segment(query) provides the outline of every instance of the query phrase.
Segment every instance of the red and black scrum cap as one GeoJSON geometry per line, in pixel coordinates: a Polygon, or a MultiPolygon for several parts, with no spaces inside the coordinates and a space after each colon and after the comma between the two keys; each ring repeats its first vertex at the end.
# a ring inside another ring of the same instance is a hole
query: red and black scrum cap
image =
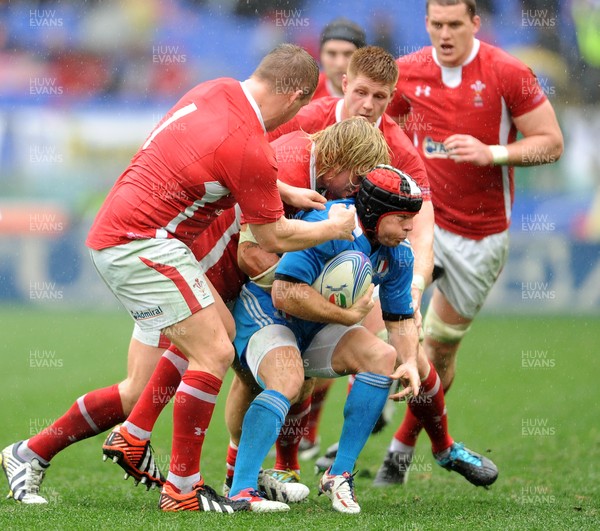
{"type": "Polygon", "coordinates": [[[421,191],[415,181],[407,174],[389,165],[379,165],[374,169],[366,174],[357,193],[355,203],[359,219],[366,230],[375,232],[380,219],[388,215],[412,215],[419,212],[423,201],[421,191]]]}

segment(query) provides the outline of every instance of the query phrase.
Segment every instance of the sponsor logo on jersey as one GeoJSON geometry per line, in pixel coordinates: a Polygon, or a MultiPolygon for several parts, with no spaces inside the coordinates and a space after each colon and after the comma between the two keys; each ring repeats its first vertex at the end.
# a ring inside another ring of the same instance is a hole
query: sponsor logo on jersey
{"type": "Polygon", "coordinates": [[[475,107],[483,107],[483,102],[482,93],[486,86],[481,80],[478,80],[470,86],[474,91],[475,93],[473,101],[475,107]]]}
{"type": "Polygon", "coordinates": [[[133,318],[137,321],[150,319],[158,316],[163,315],[163,311],[161,307],[157,306],[158,307],[142,310],[130,311],[133,318]]]}
{"type": "Polygon", "coordinates": [[[424,154],[427,158],[448,158],[448,153],[443,143],[434,141],[431,137],[428,136],[423,139],[422,145],[424,154]]]}
{"type": "Polygon", "coordinates": [[[429,97],[431,94],[431,87],[427,85],[423,86],[418,84],[415,88],[415,95],[418,97],[422,95],[429,97]]]}

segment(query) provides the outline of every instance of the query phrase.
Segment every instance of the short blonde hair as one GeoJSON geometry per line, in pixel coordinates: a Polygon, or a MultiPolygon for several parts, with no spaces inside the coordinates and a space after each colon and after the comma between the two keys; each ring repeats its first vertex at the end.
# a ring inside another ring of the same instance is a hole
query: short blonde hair
{"type": "Polygon", "coordinates": [[[390,150],[380,129],[361,117],[353,117],[332,125],[319,132],[309,135],[314,145],[317,174],[318,178],[333,170],[337,172],[351,170],[350,178],[357,176],[363,176],[377,165],[390,163],[390,150]]]}
{"type": "Polygon", "coordinates": [[[302,99],[310,99],[314,93],[318,84],[319,72],[317,62],[306,50],[296,45],[285,43],[279,45],[262,59],[252,76],[269,84],[275,93],[289,93],[301,90],[303,94],[302,99]]]}

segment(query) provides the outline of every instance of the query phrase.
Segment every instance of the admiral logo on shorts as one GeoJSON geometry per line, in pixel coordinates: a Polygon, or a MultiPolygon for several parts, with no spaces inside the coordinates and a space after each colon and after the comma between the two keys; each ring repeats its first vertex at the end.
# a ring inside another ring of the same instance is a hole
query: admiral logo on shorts
{"type": "Polygon", "coordinates": [[[150,319],[159,316],[163,315],[164,312],[160,306],[144,310],[130,311],[131,314],[134,320],[138,321],[150,319]]]}

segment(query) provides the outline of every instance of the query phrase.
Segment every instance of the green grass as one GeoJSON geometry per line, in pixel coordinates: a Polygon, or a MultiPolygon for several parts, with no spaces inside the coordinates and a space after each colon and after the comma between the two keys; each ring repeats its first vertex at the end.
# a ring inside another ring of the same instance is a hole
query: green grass
{"type": "MultiPolygon", "coordinates": [[[[303,479],[313,489],[307,503],[292,506],[290,513],[279,515],[238,514],[230,517],[210,514],[164,514],[157,510],[158,494],[123,481],[120,467],[101,461],[102,435],[74,445],[54,458],[41,492],[51,500],[45,507],[27,507],[10,500],[0,500],[0,529],[186,529],[191,527],[234,529],[597,529],[600,525],[600,473],[599,374],[600,317],[484,317],[478,318],[460,353],[458,378],[447,398],[450,426],[454,438],[490,456],[500,468],[499,480],[489,491],[474,488],[458,475],[445,472],[434,463],[424,436],[418,444],[416,464],[408,485],[381,490],[369,486],[396,426],[388,426],[382,434],[371,438],[358,461],[357,494],[363,512],[356,517],[333,513],[328,499],[316,496],[316,480],[310,462],[303,466],[303,479]],[[531,361],[535,355],[544,362],[531,361]]],[[[116,382],[126,374],[126,351],[132,323],[124,314],[53,312],[0,308],[1,388],[0,448],[25,437],[57,418],[84,392],[116,382]],[[35,367],[38,351],[53,356],[52,366],[35,367]]],[[[228,437],[223,420],[224,392],[220,399],[203,450],[202,470],[207,482],[220,490],[228,437]]],[[[323,447],[334,442],[339,435],[346,380],[336,382],[323,416],[323,447]]],[[[164,470],[170,447],[170,407],[154,430],[153,443],[164,470]]],[[[393,424],[399,423],[405,405],[398,405],[393,424]]]]}

